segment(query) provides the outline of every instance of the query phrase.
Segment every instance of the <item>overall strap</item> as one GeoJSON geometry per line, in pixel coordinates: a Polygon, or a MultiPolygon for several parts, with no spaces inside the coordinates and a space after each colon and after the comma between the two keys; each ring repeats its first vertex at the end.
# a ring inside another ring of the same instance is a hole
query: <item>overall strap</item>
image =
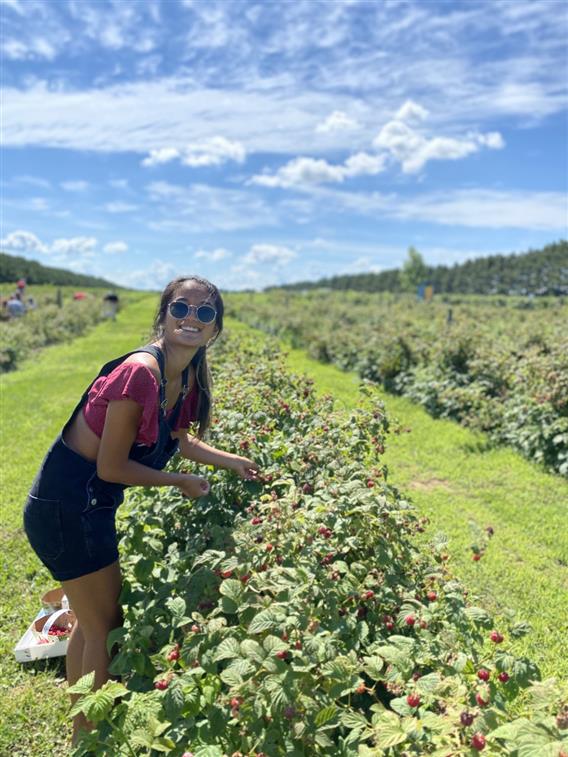
{"type": "Polygon", "coordinates": [[[168,419],[168,424],[171,429],[176,425],[182,406],[183,402],[189,391],[188,385],[189,371],[189,364],[182,372],[182,386],[180,394],[168,419]]]}

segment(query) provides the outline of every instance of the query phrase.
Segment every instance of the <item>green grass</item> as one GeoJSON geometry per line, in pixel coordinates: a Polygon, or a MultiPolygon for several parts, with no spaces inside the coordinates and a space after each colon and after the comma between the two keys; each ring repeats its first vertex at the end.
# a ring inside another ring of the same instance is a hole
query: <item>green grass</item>
{"type": "MultiPolygon", "coordinates": [[[[416,506],[432,518],[431,532],[442,529],[451,537],[451,553],[456,572],[488,607],[502,613],[506,604],[532,623],[535,632],[516,644],[540,664],[545,674],[568,672],[568,661],[562,656],[566,646],[568,535],[565,525],[568,485],[557,477],[546,474],[511,451],[486,449],[482,438],[451,422],[435,421],[420,408],[403,399],[385,395],[387,409],[412,431],[391,438],[385,458],[390,468],[390,481],[411,494],[416,506]],[[481,563],[470,562],[468,520],[495,527],[495,535],[481,563]]],[[[63,658],[24,665],[16,663],[11,650],[38,609],[40,595],[55,584],[29,547],[21,526],[22,504],[40,461],[83,391],[105,361],[146,342],[156,298],[149,294],[130,304],[115,321],[103,323],[75,342],[45,349],[16,372],[2,376],[2,432],[0,444],[3,503],[0,532],[2,561],[0,575],[4,621],[0,635],[0,753],[38,757],[67,752],[69,735],[63,658]]],[[[292,370],[312,374],[320,392],[334,394],[338,406],[350,411],[360,400],[357,377],[308,359],[301,351],[289,351],[288,364],[292,370]]],[[[248,329],[229,318],[227,328],[234,332],[248,329]]]]}
{"type": "MultiPolygon", "coordinates": [[[[406,432],[390,437],[384,459],[389,469],[389,481],[409,496],[419,510],[431,519],[426,538],[443,531],[450,539],[450,552],[454,572],[485,607],[504,619],[508,610],[514,611],[518,618],[529,622],[533,630],[526,638],[515,642],[515,650],[530,657],[538,663],[544,676],[553,675],[568,679],[568,531],[567,525],[568,484],[560,477],[547,473],[509,448],[490,448],[482,434],[472,432],[451,421],[435,420],[420,407],[405,399],[381,392],[388,414],[399,419],[406,432]],[[473,563],[471,547],[475,537],[470,521],[482,528],[491,525],[496,532],[482,560],[473,563]]],[[[349,411],[361,403],[358,376],[309,358],[304,351],[285,348],[288,354],[287,363],[291,370],[309,375],[314,379],[318,392],[335,396],[338,408],[349,411]]]]}

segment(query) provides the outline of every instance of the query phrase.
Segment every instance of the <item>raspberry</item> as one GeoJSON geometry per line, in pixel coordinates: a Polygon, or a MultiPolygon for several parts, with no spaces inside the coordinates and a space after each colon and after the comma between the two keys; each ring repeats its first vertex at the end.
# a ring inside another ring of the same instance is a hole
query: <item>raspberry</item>
{"type": "Polygon", "coordinates": [[[427,593],[427,597],[428,601],[433,602],[437,600],[437,596],[436,592],[432,591],[430,591],[427,593]]]}
{"type": "Polygon", "coordinates": [[[484,697],[479,693],[477,693],[475,698],[477,703],[479,707],[483,708],[487,706],[489,703],[489,697],[486,699],[482,698],[484,697]]]}
{"type": "Polygon", "coordinates": [[[475,561],[479,561],[481,558],[481,554],[477,553],[474,553],[472,557],[472,560],[475,561]]]}
{"type": "Polygon", "coordinates": [[[262,518],[258,517],[254,517],[250,521],[252,525],[258,525],[262,524],[263,521],[262,518]]]}
{"type": "Polygon", "coordinates": [[[244,574],[240,579],[240,581],[244,584],[246,584],[250,579],[250,575],[248,574],[244,574]]]}
{"type": "Polygon", "coordinates": [[[367,591],[362,594],[362,599],[366,600],[370,599],[374,597],[374,591],[370,590],[367,591]]]}
{"type": "Polygon", "coordinates": [[[197,625],[195,624],[191,626],[190,630],[194,633],[199,633],[200,631],[200,627],[197,625]]]}
{"type": "Polygon", "coordinates": [[[274,548],[272,544],[271,543],[267,543],[265,546],[265,550],[268,552],[271,552],[273,549],[274,548]]]}
{"type": "Polygon", "coordinates": [[[410,707],[415,708],[419,706],[421,701],[420,696],[417,694],[409,694],[406,699],[407,703],[410,707]]]}
{"type": "Polygon", "coordinates": [[[372,488],[375,486],[375,482],[371,479],[370,478],[367,482],[367,488],[372,488]]]}
{"type": "Polygon", "coordinates": [[[477,676],[480,680],[484,681],[488,681],[490,677],[490,675],[489,671],[483,668],[477,672],[477,676]]]}
{"type": "Polygon", "coordinates": [[[227,571],[222,571],[221,574],[222,578],[226,579],[231,577],[232,575],[232,570],[225,570],[227,571]]]}
{"type": "Polygon", "coordinates": [[[168,688],[169,682],[167,679],[160,679],[154,683],[154,688],[158,690],[164,690],[168,688]]]}
{"type": "Polygon", "coordinates": [[[302,642],[299,640],[298,639],[295,643],[295,647],[297,650],[301,650],[302,648],[302,642]]]}
{"type": "Polygon", "coordinates": [[[478,751],[482,751],[486,745],[486,741],[485,737],[482,733],[478,732],[472,736],[471,743],[472,748],[478,751]]]}
{"type": "Polygon", "coordinates": [[[499,681],[503,683],[507,683],[510,679],[509,673],[505,672],[500,672],[498,676],[499,681]]]}
{"type": "Polygon", "coordinates": [[[466,727],[470,726],[473,722],[475,718],[474,714],[467,711],[465,711],[461,713],[460,717],[460,721],[462,725],[466,727]]]}
{"type": "Polygon", "coordinates": [[[416,619],[414,615],[410,614],[405,617],[404,621],[407,626],[412,627],[416,624],[416,619]]]}
{"type": "Polygon", "coordinates": [[[495,630],[493,630],[490,634],[490,638],[493,643],[499,644],[503,642],[504,638],[502,634],[495,630]]]}
{"type": "Polygon", "coordinates": [[[173,648],[167,656],[168,661],[175,661],[179,659],[180,655],[180,653],[178,648],[173,648]]]}
{"type": "Polygon", "coordinates": [[[364,683],[360,683],[355,690],[358,695],[361,695],[365,693],[366,691],[366,687],[364,683]]]}
{"type": "Polygon", "coordinates": [[[286,650],[281,650],[276,652],[276,657],[283,660],[287,658],[288,654],[288,651],[286,650]]]}
{"type": "Polygon", "coordinates": [[[230,700],[230,704],[232,708],[239,708],[242,700],[240,698],[234,697],[230,700]]]}

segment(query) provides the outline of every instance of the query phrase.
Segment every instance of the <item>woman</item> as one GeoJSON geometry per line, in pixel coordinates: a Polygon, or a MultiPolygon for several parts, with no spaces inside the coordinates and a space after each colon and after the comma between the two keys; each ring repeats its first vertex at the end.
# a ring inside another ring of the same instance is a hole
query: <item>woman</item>
{"type": "MultiPolygon", "coordinates": [[[[201,441],[211,419],[210,375],[205,351],[223,330],[223,301],[217,288],[205,279],[191,276],[175,279],[164,289],[154,324],[155,342],[106,364],[85,393],[49,451],[32,486],[24,512],[24,526],[32,547],[55,578],[61,582],[77,620],[68,643],[67,675],[70,686],[88,672],[95,671],[95,687],[100,687],[108,678],[107,634],[122,623],[119,599],[121,583],[114,515],[127,486],[176,486],[186,497],[198,497],[208,493],[210,484],[203,478],[186,473],[161,471],[178,447],[182,456],[197,463],[232,469],[245,480],[255,478],[259,467],[249,459],[213,448],[201,441]],[[197,437],[190,437],[185,430],[191,421],[198,421],[197,437]]],[[[88,725],[81,715],[74,720],[74,736],[88,725]]]]}

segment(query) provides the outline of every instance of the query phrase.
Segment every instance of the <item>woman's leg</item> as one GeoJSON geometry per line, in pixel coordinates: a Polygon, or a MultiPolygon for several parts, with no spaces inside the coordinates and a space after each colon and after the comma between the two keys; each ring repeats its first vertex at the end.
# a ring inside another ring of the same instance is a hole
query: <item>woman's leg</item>
{"type": "MultiPolygon", "coordinates": [[[[77,624],[69,641],[68,656],[70,650],[71,656],[68,660],[68,679],[70,686],[83,675],[95,671],[95,688],[102,686],[109,678],[108,667],[110,662],[106,647],[107,634],[122,623],[121,609],[118,602],[121,586],[121,577],[119,563],[115,562],[107,567],[76,579],[61,582],[69,601],[70,606],[77,618],[77,624]]],[[[73,740],[77,739],[79,729],[87,729],[89,725],[83,715],[74,717],[73,740]]]]}

